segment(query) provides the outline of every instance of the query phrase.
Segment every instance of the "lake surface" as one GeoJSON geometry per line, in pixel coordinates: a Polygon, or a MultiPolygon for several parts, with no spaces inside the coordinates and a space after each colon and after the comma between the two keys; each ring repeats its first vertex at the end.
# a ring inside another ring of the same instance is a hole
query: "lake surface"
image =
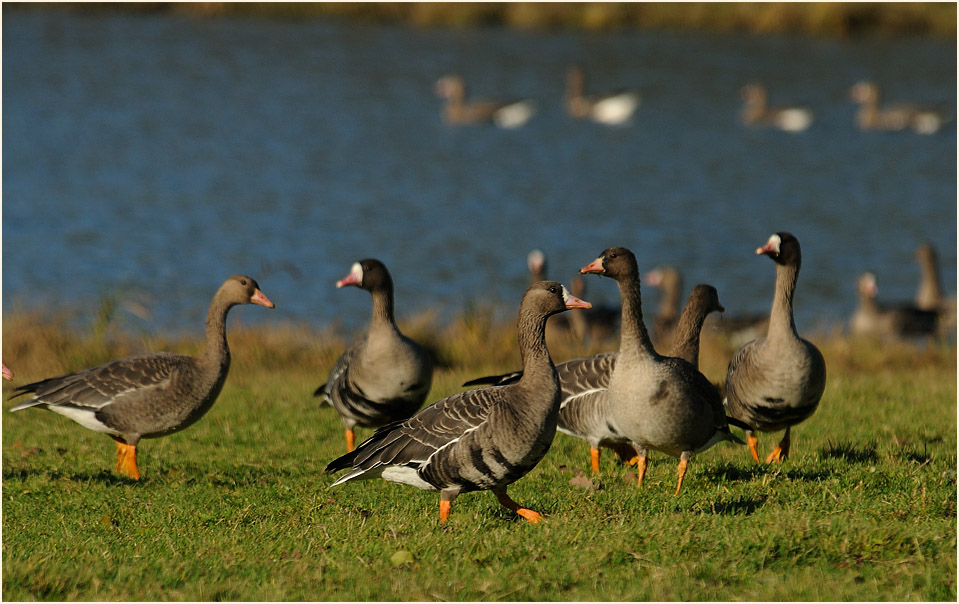
{"type": "MultiPolygon", "coordinates": [[[[886,99],[957,106],[955,41],[901,38],[844,40],[691,33],[538,33],[495,29],[423,30],[323,21],[297,23],[242,19],[197,20],[167,16],[78,16],[63,12],[3,12],[3,310],[68,311],[88,322],[103,298],[116,298],[126,310],[117,318],[132,330],[200,332],[210,296],[226,276],[240,271],[256,278],[278,309],[240,311],[242,323],[287,322],[362,327],[370,314],[367,294],[333,287],[356,259],[379,257],[393,272],[400,318],[431,307],[454,317],[471,303],[491,303],[512,317],[527,282],[525,256],[534,247],[547,252],[551,277],[565,282],[609,245],[624,245],[636,252],[642,272],[667,263],[681,268],[687,291],[698,282],[715,284],[729,315],[768,310],[773,290],[774,263],[753,253],[775,231],[792,231],[802,242],[804,259],[795,306],[801,331],[843,322],[856,306],[855,279],[863,269],[877,272],[882,301],[912,299],[919,276],[912,252],[922,240],[937,245],[946,292],[956,292],[956,122],[934,135],[859,132],[847,89],[861,78],[880,82],[886,99]],[[534,98],[540,111],[528,125],[516,130],[444,126],[432,85],[440,75],[461,72],[475,96],[534,98]],[[631,126],[614,128],[570,120],[562,110],[564,68],[575,62],[585,67],[590,90],[639,89],[644,97],[631,126]],[[767,84],[772,102],[812,106],[817,118],[808,131],[796,134],[741,126],[739,88],[751,80],[767,84]]],[[[619,299],[614,281],[591,278],[587,299],[602,303],[619,299]]],[[[643,289],[652,312],[655,292],[643,289]]]]}

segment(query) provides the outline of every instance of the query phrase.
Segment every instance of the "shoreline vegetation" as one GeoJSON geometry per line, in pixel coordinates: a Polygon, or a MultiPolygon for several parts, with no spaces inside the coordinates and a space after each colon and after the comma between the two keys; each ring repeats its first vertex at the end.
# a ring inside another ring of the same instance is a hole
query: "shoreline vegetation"
{"type": "Polygon", "coordinates": [[[957,26],[956,3],[938,2],[820,2],[808,3],[692,2],[688,3],[656,2],[629,3],[597,2],[544,3],[530,2],[341,2],[277,2],[200,2],[194,3],[149,2],[145,3],[59,3],[53,4],[5,3],[4,10],[66,9],[89,15],[112,13],[143,14],[167,14],[201,18],[237,17],[300,20],[336,18],[368,23],[397,24],[415,27],[503,27],[531,30],[578,30],[601,32],[643,29],[656,30],[685,30],[734,33],[807,35],[833,37],[868,35],[912,35],[956,38],[957,26]]]}

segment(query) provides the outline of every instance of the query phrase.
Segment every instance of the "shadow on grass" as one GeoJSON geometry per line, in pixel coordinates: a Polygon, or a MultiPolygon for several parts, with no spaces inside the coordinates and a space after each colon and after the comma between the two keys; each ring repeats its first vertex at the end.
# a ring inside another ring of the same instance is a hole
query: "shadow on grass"
{"type": "Polygon", "coordinates": [[[841,442],[834,443],[830,440],[825,447],[820,448],[819,455],[825,459],[839,459],[851,463],[876,463],[879,459],[875,444],[868,444],[863,446],[859,446],[853,443],[841,442]]]}
{"type": "Polygon", "coordinates": [[[107,485],[125,484],[132,485],[140,482],[113,472],[109,470],[101,470],[93,473],[85,472],[51,471],[40,468],[21,468],[13,469],[5,468],[3,472],[3,479],[5,484],[8,480],[16,480],[25,481],[45,476],[49,481],[66,480],[83,483],[99,483],[107,485]]]}

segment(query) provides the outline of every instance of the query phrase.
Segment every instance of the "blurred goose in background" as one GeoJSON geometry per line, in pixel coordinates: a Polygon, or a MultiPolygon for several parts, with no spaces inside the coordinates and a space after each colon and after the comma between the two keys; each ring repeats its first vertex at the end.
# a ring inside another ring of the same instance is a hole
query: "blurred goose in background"
{"type": "Polygon", "coordinates": [[[445,523],[449,517],[451,503],[460,493],[490,489],[502,505],[533,523],[541,521],[541,515],[514,502],[507,494],[507,487],[530,471],[546,454],[555,436],[560,398],[558,377],[545,342],[546,321],[552,315],[569,309],[588,308],[590,304],[574,297],[560,283],[545,281],[529,286],[522,300],[517,319],[518,342],[523,365],[523,376],[512,384],[465,391],[439,400],[408,419],[383,426],[354,451],[336,459],[327,466],[326,473],[349,469],[332,487],[353,479],[378,478],[440,492],[440,522],[445,523]]]}
{"type": "Polygon", "coordinates": [[[353,451],[355,444],[354,426],[377,427],[408,418],[420,408],[431,388],[433,373],[433,364],[429,353],[421,346],[401,333],[395,321],[394,310],[394,288],[391,275],[383,263],[375,259],[365,259],[353,264],[348,275],[336,283],[337,288],[356,286],[369,292],[372,299],[372,313],[368,335],[355,343],[342,354],[330,372],[328,380],[313,393],[321,399],[321,404],[330,404],[340,415],[345,427],[347,451],[353,451]]]}
{"type": "Polygon", "coordinates": [[[698,369],[701,333],[706,317],[713,312],[724,312],[724,308],[720,303],[717,290],[712,286],[705,284],[698,284],[692,290],[678,322],[668,356],[680,358],[686,361],[698,369]]]}
{"type": "Polygon", "coordinates": [[[435,84],[435,93],[446,101],[441,114],[446,125],[456,125],[492,123],[501,128],[510,129],[522,127],[536,114],[536,104],[529,99],[508,102],[486,99],[466,100],[466,86],[462,77],[456,74],[442,76],[435,84]]]}
{"type": "Polygon", "coordinates": [[[860,131],[877,130],[895,131],[910,128],[921,134],[932,134],[936,132],[953,117],[942,110],[911,104],[898,104],[880,107],[881,95],[879,85],[870,81],[860,81],[850,88],[850,99],[861,106],[855,118],[860,131]]]}
{"type": "Polygon", "coordinates": [[[806,107],[769,107],[766,88],[759,84],[749,84],[742,87],[740,92],[744,105],[741,115],[742,122],[747,126],[758,127],[772,126],[784,131],[793,132],[800,132],[808,129],[814,119],[813,111],[806,107]]]}
{"type": "MultiPolygon", "coordinates": [[[[799,337],[793,315],[793,300],[801,264],[801,249],[797,238],[790,233],[780,232],[771,236],[765,245],[757,249],[755,253],[769,256],[776,264],[776,282],[767,335],[744,344],[733,356],[728,367],[726,381],[726,405],[730,415],[759,431],[768,432],[785,429],[785,434],[779,444],[767,458],[766,462],[786,460],[789,454],[791,427],[810,417],[816,410],[825,388],[826,368],[822,354],[813,344],[799,337]]],[[[747,443],[754,459],[759,462],[757,447],[758,441],[751,430],[747,430],[747,443]]]]}
{"type": "Polygon", "coordinates": [[[920,266],[921,276],[915,299],[916,306],[921,310],[932,311],[938,313],[938,330],[941,336],[955,335],[957,327],[957,301],[955,296],[943,297],[937,254],[934,247],[929,243],[924,243],[916,251],[916,258],[920,266]]]}
{"type": "Polygon", "coordinates": [[[679,319],[683,282],[681,274],[675,267],[666,265],[647,272],[642,279],[643,283],[659,290],[659,305],[653,321],[652,335],[655,347],[659,350],[668,350],[672,346],[674,335],[679,319]]]}
{"type": "Polygon", "coordinates": [[[871,272],[865,272],[857,279],[857,289],[859,296],[859,305],[851,317],[849,325],[852,336],[873,337],[885,340],[893,340],[934,335],[937,328],[938,314],[937,310],[923,310],[912,304],[882,305],[877,300],[878,289],[876,276],[871,272]]]}
{"type": "Polygon", "coordinates": [[[585,96],[585,75],[583,69],[577,66],[572,66],[567,69],[566,76],[566,82],[565,105],[567,114],[576,119],[589,119],[596,122],[608,125],[624,125],[628,124],[640,103],[641,97],[637,91],[623,90],[614,93],[601,96],[585,96]]]}
{"type": "Polygon", "coordinates": [[[89,429],[107,434],[117,442],[116,471],[138,481],[140,476],[136,459],[136,447],[140,439],[161,437],[184,429],[196,422],[212,407],[224,384],[230,365],[230,356],[226,336],[226,315],[234,305],[257,304],[273,309],[274,305],[263,293],[254,279],[235,274],[225,281],[213,297],[206,320],[206,346],[198,357],[168,353],[135,356],[113,361],[93,368],[47,379],[17,387],[14,397],[32,393],[34,398],[13,408],[13,412],[32,407],[42,407],[63,415],[89,429]]]}

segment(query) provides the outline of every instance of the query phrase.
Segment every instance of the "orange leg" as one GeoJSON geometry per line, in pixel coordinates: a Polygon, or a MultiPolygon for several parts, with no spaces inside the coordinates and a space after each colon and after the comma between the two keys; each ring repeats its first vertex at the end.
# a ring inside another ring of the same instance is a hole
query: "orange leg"
{"type": "Polygon", "coordinates": [[[685,457],[681,457],[678,467],[678,482],[676,491],[675,495],[679,495],[687,469],[687,460],[685,457]]]}
{"type": "Polygon", "coordinates": [[[779,462],[784,462],[788,457],[790,445],[790,427],[787,427],[784,435],[777,448],[773,450],[767,458],[765,463],[769,463],[774,461],[779,462]]]}
{"type": "Polygon", "coordinates": [[[440,523],[445,524],[449,517],[451,509],[451,501],[447,499],[443,499],[441,496],[440,505],[440,523]]]}
{"type": "Polygon", "coordinates": [[[117,440],[117,458],[116,471],[135,480],[139,480],[140,476],[137,466],[136,457],[136,446],[127,444],[117,440]]]}
{"type": "Polygon", "coordinates": [[[757,448],[758,444],[758,438],[754,436],[752,432],[746,431],[747,440],[747,444],[752,455],[754,459],[758,464],[760,461],[757,448]]]}
{"type": "Polygon", "coordinates": [[[611,447],[624,464],[631,466],[638,463],[639,456],[635,449],[629,443],[617,443],[611,447]]]}
{"type": "Polygon", "coordinates": [[[347,452],[352,452],[355,448],[355,432],[350,428],[346,428],[345,435],[347,447],[347,452]]]}
{"type": "Polygon", "coordinates": [[[591,468],[594,473],[600,472],[599,471],[600,450],[597,448],[590,447],[591,461],[591,468]]]}
{"type": "Polygon", "coordinates": [[[500,504],[523,517],[529,522],[534,524],[541,521],[542,517],[539,513],[527,508],[524,508],[510,498],[505,491],[495,494],[500,504]]]}
{"type": "Polygon", "coordinates": [[[637,464],[638,478],[637,487],[641,487],[643,482],[647,467],[647,458],[645,453],[640,453],[637,458],[637,464]]]}

